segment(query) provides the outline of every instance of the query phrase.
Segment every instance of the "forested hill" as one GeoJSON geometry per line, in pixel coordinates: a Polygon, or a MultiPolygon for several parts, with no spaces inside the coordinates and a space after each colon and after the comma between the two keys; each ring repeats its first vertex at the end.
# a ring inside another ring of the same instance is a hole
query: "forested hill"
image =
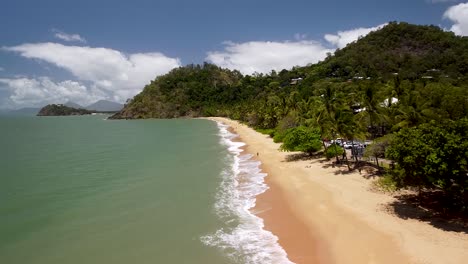
{"type": "Polygon", "coordinates": [[[402,79],[412,79],[431,74],[431,72],[440,72],[453,78],[468,75],[468,38],[456,36],[451,32],[446,32],[435,26],[421,26],[402,23],[391,22],[381,30],[372,32],[365,37],[336,52],[322,63],[318,64],[322,77],[388,77],[397,72],[402,79]]]}
{"type": "Polygon", "coordinates": [[[59,116],[80,115],[88,115],[92,114],[92,112],[88,110],[80,108],[75,108],[71,107],[61,104],[49,104],[40,109],[38,113],[37,112],[37,116],[59,116]]]}
{"type": "Polygon", "coordinates": [[[189,116],[212,115],[217,113],[215,112],[209,113],[209,108],[225,104],[229,104],[238,100],[236,97],[236,90],[240,89],[243,76],[237,71],[232,71],[209,64],[201,65],[190,65],[178,68],[173,70],[167,74],[159,77],[144,88],[144,90],[127,103],[120,113],[118,113],[112,118],[173,118],[185,116],[189,116]]]}
{"type": "Polygon", "coordinates": [[[353,94],[353,98],[348,98],[348,104],[354,108],[363,103],[355,96],[371,85],[375,96],[380,100],[390,97],[397,98],[410,95],[407,99],[416,107],[416,97],[421,96],[436,96],[439,100],[432,107],[454,103],[444,101],[443,97],[458,97],[456,109],[451,109],[442,116],[466,115],[466,102],[461,101],[467,93],[466,89],[468,70],[468,38],[455,36],[452,32],[446,32],[435,26],[423,26],[392,22],[382,29],[371,33],[328,57],[323,62],[305,67],[298,67],[268,74],[255,74],[251,76],[244,76],[238,72],[220,68],[210,64],[185,66],[173,70],[167,74],[158,78],[145,87],[143,91],[128,102],[122,111],[116,114],[113,118],[171,118],[185,116],[200,116],[223,115],[238,119],[248,119],[254,125],[262,127],[273,128],[289,111],[287,107],[296,109],[300,102],[309,100],[324,86],[339,86],[338,90],[345,94],[353,94]],[[434,92],[423,88],[430,84],[434,92]],[[282,111],[273,110],[268,108],[282,108],[282,111]],[[407,92],[417,90],[418,94],[407,92]]]}

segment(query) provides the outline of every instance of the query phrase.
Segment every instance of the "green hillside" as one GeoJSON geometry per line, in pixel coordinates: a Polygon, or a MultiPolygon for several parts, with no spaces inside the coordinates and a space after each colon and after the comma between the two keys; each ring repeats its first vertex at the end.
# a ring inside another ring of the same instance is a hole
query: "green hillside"
{"type": "Polygon", "coordinates": [[[92,114],[92,111],[80,108],[75,108],[71,107],[61,104],[49,104],[40,109],[38,113],[37,112],[37,116],[59,116],[80,115],[88,115],[92,114]]]}
{"type": "Polygon", "coordinates": [[[374,32],[340,50],[320,64],[320,73],[325,77],[343,77],[352,78],[357,76],[364,77],[390,77],[397,73],[404,79],[415,79],[423,76],[435,74],[452,78],[456,78],[468,75],[468,38],[456,36],[451,32],[446,32],[435,26],[421,26],[402,23],[391,22],[381,30],[374,32]]]}
{"type": "Polygon", "coordinates": [[[347,98],[343,99],[350,109],[357,110],[370,103],[364,100],[373,100],[374,104],[382,103],[392,97],[399,99],[399,112],[394,109],[386,109],[389,115],[385,123],[386,129],[415,125],[434,119],[458,119],[467,115],[466,90],[468,79],[468,38],[455,36],[452,32],[446,32],[434,26],[421,26],[392,22],[379,31],[372,32],[366,36],[342,49],[318,64],[275,72],[265,75],[244,76],[238,72],[220,68],[212,64],[193,65],[177,68],[153,81],[139,94],[129,101],[125,108],[113,118],[171,118],[185,116],[227,116],[249,122],[254,126],[262,128],[275,128],[280,120],[293,110],[297,113],[305,114],[305,105],[318,98],[319,93],[329,88],[347,98]],[[373,97],[364,99],[363,95],[373,97]]]}
{"type": "MultiPolygon", "coordinates": [[[[257,129],[273,136],[275,141],[283,143],[282,150],[298,150],[310,153],[320,150],[321,139],[344,138],[350,140],[374,139],[374,144],[366,149],[367,154],[379,158],[385,157],[396,162],[394,167],[388,171],[391,183],[396,187],[413,186],[441,190],[455,198],[447,203],[468,211],[468,38],[458,36],[434,26],[422,26],[392,22],[380,30],[373,32],[329,56],[323,61],[313,65],[263,74],[245,75],[209,64],[181,67],[155,79],[139,94],[129,101],[122,111],[112,118],[167,118],[209,116],[224,116],[244,122],[257,129]]],[[[339,157],[342,152],[338,147],[328,148],[324,147],[327,158],[335,156],[337,162],[342,162],[339,157]]],[[[349,161],[345,158],[347,165],[351,169],[349,161]]]]}

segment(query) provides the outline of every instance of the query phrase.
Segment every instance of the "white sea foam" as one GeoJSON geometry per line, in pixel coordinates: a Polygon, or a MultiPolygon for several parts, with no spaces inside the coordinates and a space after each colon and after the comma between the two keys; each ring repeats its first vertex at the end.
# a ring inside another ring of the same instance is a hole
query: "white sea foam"
{"type": "Polygon", "coordinates": [[[252,160],[252,155],[246,154],[241,154],[244,143],[240,142],[235,142],[232,140],[238,136],[229,132],[227,126],[218,122],[219,134],[221,139],[221,143],[226,146],[230,153],[226,158],[226,163],[231,165],[222,172],[222,181],[217,194],[217,201],[214,207],[218,216],[224,223],[224,227],[211,234],[201,237],[202,242],[210,246],[218,247],[231,258],[239,263],[257,264],[264,263],[292,263],[287,257],[287,255],[283,248],[279,245],[277,237],[270,232],[263,229],[264,225],[263,220],[249,211],[255,206],[256,196],[266,191],[268,187],[264,182],[264,178],[266,174],[261,172],[260,167],[260,162],[252,160]]]}

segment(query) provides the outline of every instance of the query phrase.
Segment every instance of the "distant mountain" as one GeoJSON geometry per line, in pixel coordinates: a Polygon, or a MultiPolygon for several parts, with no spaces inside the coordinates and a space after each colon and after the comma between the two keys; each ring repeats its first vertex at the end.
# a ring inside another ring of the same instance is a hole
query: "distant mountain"
{"type": "Polygon", "coordinates": [[[71,101],[68,101],[68,102],[64,104],[64,105],[69,107],[78,109],[83,108],[84,108],[84,107],[78,104],[71,101]]]}
{"type": "Polygon", "coordinates": [[[118,103],[110,101],[104,100],[100,100],[84,108],[90,110],[92,110],[105,112],[107,111],[112,112],[116,112],[121,110],[124,106],[123,104],[118,103]]]}
{"type": "Polygon", "coordinates": [[[33,116],[37,114],[39,112],[40,108],[28,107],[19,109],[15,110],[11,110],[6,112],[3,112],[3,114],[10,115],[18,115],[29,116],[33,116]]]}

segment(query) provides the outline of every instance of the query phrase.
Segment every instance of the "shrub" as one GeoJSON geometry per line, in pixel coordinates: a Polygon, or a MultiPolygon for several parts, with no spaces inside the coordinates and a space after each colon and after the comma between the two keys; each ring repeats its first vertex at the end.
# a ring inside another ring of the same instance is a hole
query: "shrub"
{"type": "Polygon", "coordinates": [[[289,130],[298,126],[297,119],[297,114],[293,111],[292,111],[282,119],[278,122],[278,124],[276,128],[276,132],[273,138],[275,143],[283,142],[283,140],[289,130]]]}
{"type": "Polygon", "coordinates": [[[396,162],[395,167],[392,171],[392,176],[399,188],[409,186],[441,189],[454,198],[457,203],[467,205],[468,191],[468,119],[465,118],[457,121],[448,121],[441,124],[434,121],[416,127],[403,129],[396,133],[391,145],[386,152],[386,156],[396,162]]]}
{"type": "Polygon", "coordinates": [[[274,142],[277,143],[283,142],[283,141],[285,134],[286,133],[280,133],[278,130],[278,132],[274,134],[273,139],[274,142]]]}
{"type": "Polygon", "coordinates": [[[344,153],[344,149],[340,146],[334,143],[327,148],[327,149],[325,153],[326,158],[329,159],[339,155],[342,155],[344,153]]]}
{"type": "Polygon", "coordinates": [[[283,144],[281,146],[281,150],[286,151],[299,151],[306,152],[310,154],[319,150],[320,150],[322,145],[319,130],[315,128],[310,128],[303,126],[293,128],[289,129],[284,136],[283,140],[283,144]]]}
{"type": "Polygon", "coordinates": [[[391,141],[393,137],[393,133],[388,135],[384,136],[374,140],[370,145],[365,148],[364,155],[366,157],[371,157],[384,158],[386,149],[391,145],[391,141]]]}

